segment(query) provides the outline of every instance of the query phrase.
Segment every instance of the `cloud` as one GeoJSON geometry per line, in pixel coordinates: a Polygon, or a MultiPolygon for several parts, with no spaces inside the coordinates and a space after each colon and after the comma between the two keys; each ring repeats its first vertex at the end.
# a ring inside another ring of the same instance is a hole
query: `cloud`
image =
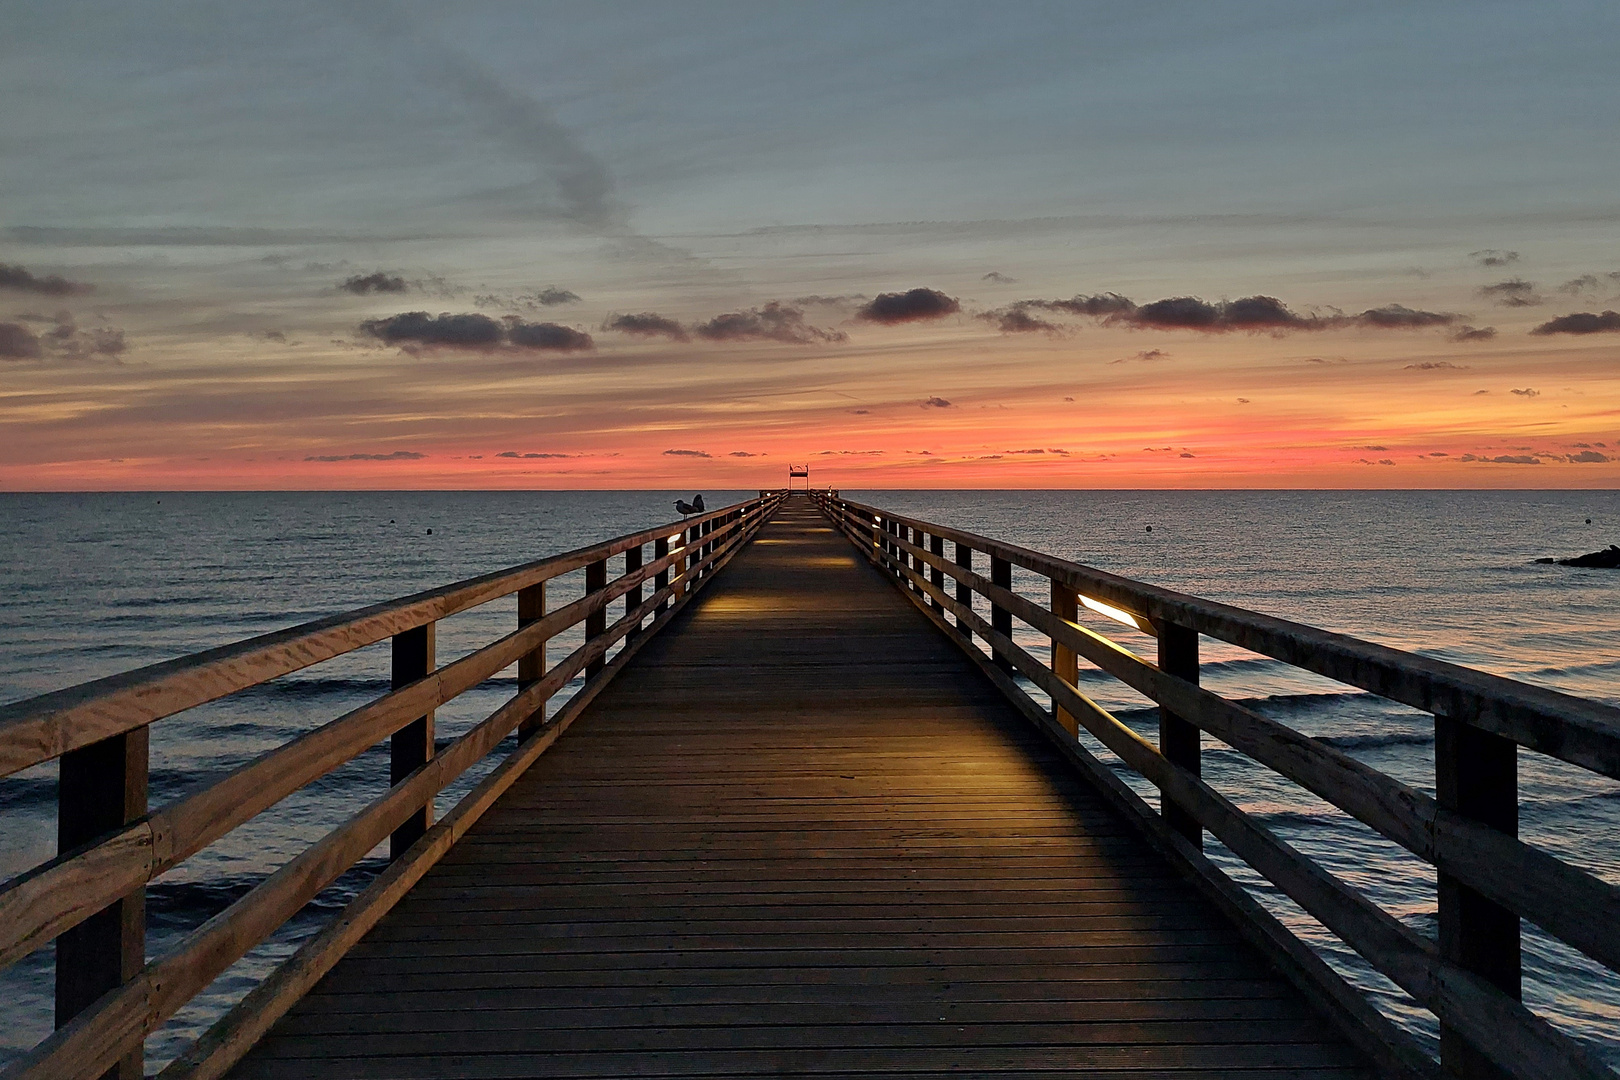
{"type": "Polygon", "coordinates": [[[20,323],[4,322],[0,324],[0,359],[7,360],[37,359],[43,355],[43,347],[38,336],[20,323]]]}
{"type": "Polygon", "coordinates": [[[671,456],[707,459],[711,457],[709,453],[698,450],[686,449],[668,449],[662,452],[663,456],[671,456]]]}
{"type": "Polygon", "coordinates": [[[374,454],[360,453],[345,455],[319,455],[309,456],[303,459],[307,462],[373,461],[388,461],[419,460],[428,456],[421,453],[401,450],[386,454],[374,454]]]}
{"type": "Polygon", "coordinates": [[[952,407],[952,403],[948,400],[937,396],[930,396],[922,402],[923,407],[944,408],[952,407]]]}
{"type": "Polygon", "coordinates": [[[1529,455],[1501,455],[1494,457],[1487,457],[1464,454],[1458,459],[1465,462],[1476,462],[1510,464],[1535,465],[1543,464],[1539,458],[1529,455]]]}
{"type": "Polygon", "coordinates": [[[1475,260],[1480,265],[1484,267],[1500,267],[1519,261],[1520,255],[1517,251],[1494,249],[1482,249],[1469,253],[1469,257],[1475,260]]]}
{"type": "Polygon", "coordinates": [[[1144,305],[1129,313],[1122,313],[1118,319],[1139,327],[1159,329],[1188,329],[1216,332],[1236,330],[1258,331],[1312,328],[1313,320],[1295,313],[1274,297],[1257,296],[1212,303],[1188,295],[1160,300],[1144,305]]]}
{"type": "Polygon", "coordinates": [[[1110,292],[1091,295],[1079,294],[1067,300],[1028,300],[1016,302],[1013,307],[1028,308],[1094,317],[1102,317],[1135,311],[1135,304],[1127,298],[1119,294],[1110,292]]]}
{"type": "Polygon", "coordinates": [[[602,325],[603,331],[613,331],[643,337],[663,336],[675,341],[685,342],[689,340],[689,335],[683,326],[675,320],[652,312],[611,316],[602,325]]]}
{"type": "Polygon", "coordinates": [[[530,310],[578,302],[582,299],[579,295],[569,290],[553,287],[549,287],[536,292],[523,294],[476,294],[473,299],[475,305],[481,307],[493,307],[510,309],[519,308],[530,310]]]}
{"type": "Polygon", "coordinates": [[[1530,388],[1524,388],[1522,389],[1510,389],[1510,393],[1527,399],[1539,396],[1540,391],[1530,388]]]}
{"type": "Polygon", "coordinates": [[[1404,370],[1468,370],[1467,366],[1462,366],[1446,361],[1427,361],[1405,365],[1404,370]]]}
{"type": "Polygon", "coordinates": [[[1579,312],[1557,317],[1532,329],[1530,333],[1536,335],[1568,334],[1579,335],[1608,332],[1620,332],[1620,311],[1606,310],[1600,313],[1579,312]]]}
{"type": "Polygon", "coordinates": [[[997,284],[1012,284],[1017,283],[1017,279],[1008,276],[996,271],[992,271],[982,275],[981,280],[997,284]]]}
{"type": "Polygon", "coordinates": [[[728,456],[740,458],[748,458],[765,456],[767,455],[742,451],[731,451],[728,456]]]}
{"type": "Polygon", "coordinates": [[[1573,463],[1605,463],[1613,460],[1608,456],[1594,450],[1587,450],[1577,454],[1571,455],[1566,459],[1573,463]]]}
{"type": "Polygon", "coordinates": [[[501,345],[505,337],[505,329],[500,322],[481,314],[441,314],[435,317],[424,311],[415,311],[380,319],[368,320],[360,324],[360,332],[389,344],[405,346],[491,351],[501,345]]]}
{"type": "Polygon", "coordinates": [[[926,288],[914,288],[902,293],[880,293],[857,311],[856,317],[864,321],[890,325],[941,318],[961,311],[957,300],[940,291],[926,288]]]}
{"type": "Polygon", "coordinates": [[[1455,325],[1461,317],[1452,313],[1433,312],[1413,309],[1400,304],[1391,304],[1380,308],[1368,309],[1350,319],[1353,323],[1363,326],[1381,328],[1416,328],[1455,325]]]}
{"type": "Polygon", "coordinates": [[[1396,464],[1392,459],[1386,458],[1380,459],[1376,462],[1366,458],[1358,458],[1354,463],[1365,465],[1370,465],[1392,466],[1396,464]]]}
{"type": "Polygon", "coordinates": [[[1189,452],[1183,452],[1179,454],[1179,457],[1184,458],[1193,458],[1196,456],[1189,452]]]}
{"type": "Polygon", "coordinates": [[[519,349],[570,352],[594,350],[595,345],[591,335],[580,330],[554,323],[527,323],[513,316],[507,316],[506,338],[512,347],[519,349]]]}
{"type": "Polygon", "coordinates": [[[1389,448],[1384,445],[1370,444],[1368,445],[1353,446],[1348,449],[1374,452],[1387,452],[1389,448]]]}
{"type": "Polygon", "coordinates": [[[1469,325],[1460,325],[1448,336],[1448,340],[1459,343],[1490,340],[1497,336],[1497,330],[1493,327],[1485,327],[1479,328],[1469,325]]]}
{"type": "Polygon", "coordinates": [[[845,306],[852,303],[857,303],[869,299],[863,294],[846,294],[827,296],[814,294],[795,298],[792,303],[801,306],[845,306]]]}
{"type": "Polygon", "coordinates": [[[382,271],[376,271],[370,274],[351,276],[338,286],[342,290],[358,295],[393,293],[405,293],[408,289],[408,284],[402,276],[390,275],[382,271]]]}
{"type": "Polygon", "coordinates": [[[859,409],[851,411],[853,415],[870,415],[870,410],[866,409],[859,409]]]}
{"type": "Polygon", "coordinates": [[[506,344],[516,349],[559,351],[579,351],[595,348],[589,334],[553,323],[527,323],[514,316],[499,321],[478,313],[431,315],[423,310],[360,323],[360,333],[406,349],[446,349],[491,352],[506,344]]]}
{"type": "Polygon", "coordinates": [[[1003,333],[1019,333],[1042,332],[1053,335],[1061,335],[1063,331],[1058,325],[1029,314],[1023,308],[1013,307],[986,312],[976,317],[984,320],[996,322],[998,330],[1003,333]]]}
{"type": "Polygon", "coordinates": [[[63,310],[51,316],[29,313],[19,316],[20,320],[52,324],[50,329],[37,334],[20,323],[0,323],[0,359],[18,360],[48,357],[76,360],[115,359],[128,350],[124,330],[105,326],[82,329],[77,326],[71,312],[63,310]]]}
{"type": "Polygon", "coordinates": [[[519,459],[562,459],[571,458],[577,456],[564,453],[547,453],[531,452],[521,453],[513,451],[507,451],[494,454],[496,458],[519,459]]]}
{"type": "Polygon", "coordinates": [[[847,341],[847,334],[822,329],[806,323],[802,310],[774,301],[760,308],[720,315],[693,328],[697,336],[714,341],[773,341],[792,344],[833,343],[847,341]]]}
{"type": "Polygon", "coordinates": [[[1602,283],[1596,275],[1588,273],[1564,282],[1556,287],[1556,291],[1572,296],[1588,291],[1594,291],[1600,288],[1602,283]]]}
{"type": "Polygon", "coordinates": [[[1534,284],[1519,278],[1515,278],[1479,288],[1478,292],[1481,297],[1503,306],[1514,307],[1536,306],[1544,301],[1537,293],[1534,284]]]}
{"type": "Polygon", "coordinates": [[[1129,357],[1123,357],[1110,362],[1112,364],[1117,364],[1129,362],[1153,362],[1171,359],[1171,354],[1159,349],[1150,349],[1137,352],[1129,357]]]}
{"type": "Polygon", "coordinates": [[[87,284],[72,281],[58,275],[37,276],[22,266],[0,263],[0,289],[18,291],[50,296],[77,295],[93,291],[93,287],[87,284]]]}

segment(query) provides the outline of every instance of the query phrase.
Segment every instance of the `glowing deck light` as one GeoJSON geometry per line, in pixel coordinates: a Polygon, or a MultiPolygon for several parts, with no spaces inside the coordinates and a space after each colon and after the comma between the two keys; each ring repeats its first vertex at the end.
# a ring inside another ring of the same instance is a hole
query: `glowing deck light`
{"type": "Polygon", "coordinates": [[[1146,620],[1132,613],[1081,594],[1078,599],[1082,605],[1104,616],[1144,633],[1155,634],[1154,630],[1146,620]]]}

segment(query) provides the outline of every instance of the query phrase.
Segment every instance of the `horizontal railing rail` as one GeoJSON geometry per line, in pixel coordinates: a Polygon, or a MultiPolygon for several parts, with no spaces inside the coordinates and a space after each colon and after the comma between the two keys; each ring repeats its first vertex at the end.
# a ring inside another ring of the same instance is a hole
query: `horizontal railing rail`
{"type": "Polygon", "coordinates": [[[146,1037],[377,845],[390,840],[392,863],[352,903],[161,1074],[165,1077],[218,1077],[402,895],[557,736],[652,634],[667,624],[714,571],[728,561],[781,504],[779,493],[458,583],[0,707],[0,775],[60,757],[58,856],[0,885],[0,967],[57,942],[56,1032],[0,1073],[0,1078],[142,1077],[146,1037]],[[149,725],[168,716],[386,639],[393,642],[393,690],[254,759],[209,785],[149,813],[145,780],[149,725]],[[151,963],[145,961],[144,888],[156,877],[386,738],[391,744],[390,788],[151,963]],[[518,629],[442,667],[433,658],[437,620],[516,593],[518,629]],[[519,691],[488,717],[435,752],[433,711],[516,663],[519,691]],[[515,732],[517,748],[435,825],[431,803],[440,791],[515,732]],[[546,583],[583,568],[585,595],[548,612],[546,583]],[[548,667],[547,642],[583,623],[584,643],[548,667]],[[585,681],[556,716],[546,718],[547,701],[583,673],[585,681]],[[608,559],[623,555],[623,572],[608,580],[608,559]],[[608,605],[623,600],[623,614],[609,625],[608,605]]]}
{"type": "Polygon", "coordinates": [[[1328,1003],[1358,1042],[1388,1069],[1427,1076],[1435,1067],[1426,1053],[1200,851],[1205,829],[1440,1019],[1443,1065],[1456,1076],[1614,1077],[1595,1056],[1520,1003],[1520,917],[1527,919],[1609,968],[1620,972],[1620,888],[1517,838],[1516,744],[1608,776],[1620,776],[1620,709],[1143,583],[975,534],[827,495],[816,499],[840,530],[966,651],[1017,706],[1038,724],[1218,902],[1282,968],[1328,1003]],[[1198,637],[1200,633],[1436,714],[1436,795],[1431,797],[1333,747],[1198,686],[1198,637]],[[1439,940],[1424,937],[1257,822],[1201,778],[1200,732],[1206,732],[1319,796],[1436,867],[1439,886],[1439,940]],[[1159,704],[1159,745],[1145,739],[1080,691],[1078,665],[1082,658],[1159,704]],[[1082,728],[1161,791],[1158,815],[1075,738],[1082,728]],[[1156,664],[1076,621],[1083,606],[1156,638],[1156,664]],[[1014,565],[1049,580],[1050,607],[1013,591],[1014,565]],[[1050,641],[1050,659],[1043,662],[1013,640],[1014,618],[1050,641]],[[1048,695],[1050,711],[1040,706],[1016,676],[1048,695]],[[973,570],[975,552],[989,557],[989,577],[973,570]],[[972,608],[975,594],[988,602],[989,620],[972,608]]]}

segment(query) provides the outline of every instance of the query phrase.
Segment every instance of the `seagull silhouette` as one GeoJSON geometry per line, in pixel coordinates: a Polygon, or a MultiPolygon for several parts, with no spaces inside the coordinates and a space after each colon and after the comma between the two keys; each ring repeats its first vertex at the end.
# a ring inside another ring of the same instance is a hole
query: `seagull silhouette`
{"type": "Polygon", "coordinates": [[[706,508],[704,502],[703,497],[700,493],[694,495],[692,501],[688,503],[682,500],[676,500],[674,504],[677,510],[684,517],[691,514],[704,512],[706,508]]]}

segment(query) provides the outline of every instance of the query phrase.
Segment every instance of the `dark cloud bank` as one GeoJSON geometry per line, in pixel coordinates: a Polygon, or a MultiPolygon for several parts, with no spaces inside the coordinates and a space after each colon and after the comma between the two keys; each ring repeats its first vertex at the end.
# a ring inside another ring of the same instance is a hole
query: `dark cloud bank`
{"type": "Polygon", "coordinates": [[[856,311],[856,318],[864,321],[892,325],[941,318],[961,311],[957,300],[937,290],[925,288],[914,288],[905,292],[880,293],[856,311]]]}
{"type": "MultiPolygon", "coordinates": [[[[1458,326],[1462,317],[1453,313],[1424,311],[1396,304],[1366,310],[1358,314],[1301,315],[1274,297],[1257,295],[1228,301],[1208,301],[1192,296],[1172,297],[1140,305],[1117,293],[1103,293],[1056,300],[1039,299],[1020,301],[985,315],[1007,332],[1053,331],[1059,328],[1048,321],[1028,316],[1030,310],[1091,317],[1109,326],[1125,326],[1138,329],[1187,330],[1209,333],[1235,332],[1278,333],[1325,330],[1352,327],[1395,329],[1458,326]]],[[[1471,326],[1465,330],[1478,334],[1471,326]]]]}
{"type": "Polygon", "coordinates": [[[1606,310],[1600,313],[1580,312],[1555,318],[1534,328],[1530,332],[1536,335],[1568,334],[1581,335],[1597,333],[1620,332],[1620,311],[1606,310]]]}
{"type": "Polygon", "coordinates": [[[0,289],[24,292],[48,296],[61,296],[76,295],[91,292],[93,287],[87,284],[72,281],[58,275],[37,276],[20,265],[0,263],[0,289]]]}
{"type": "Polygon", "coordinates": [[[587,351],[594,348],[594,341],[588,333],[554,323],[532,323],[510,316],[500,320],[476,313],[431,315],[423,310],[360,323],[360,332],[368,337],[409,350],[454,350],[490,352],[503,348],[534,351],[587,351]]]}

